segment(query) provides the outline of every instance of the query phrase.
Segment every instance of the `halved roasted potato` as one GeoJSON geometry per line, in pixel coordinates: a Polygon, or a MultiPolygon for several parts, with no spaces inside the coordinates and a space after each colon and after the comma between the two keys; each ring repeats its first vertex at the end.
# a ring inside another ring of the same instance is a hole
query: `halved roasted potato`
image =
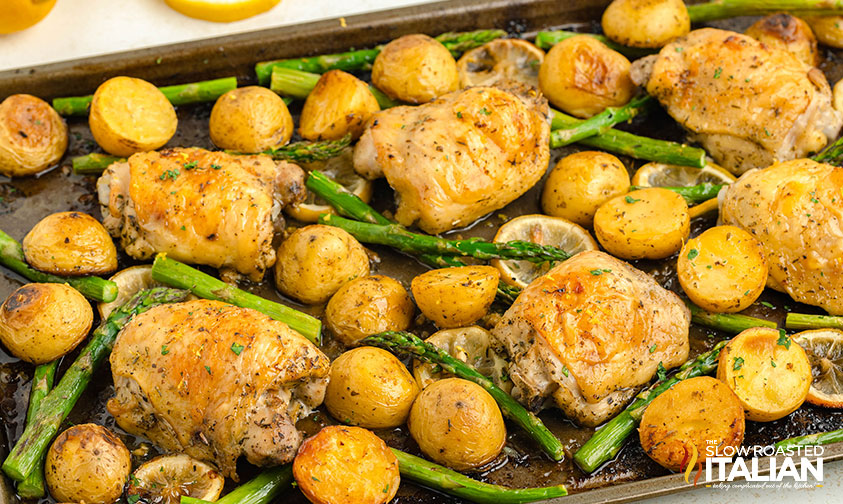
{"type": "Polygon", "coordinates": [[[37,97],[26,94],[17,94],[8,96],[0,105],[0,173],[9,177],[33,175],[59,162],[68,145],[67,127],[57,112],[48,104],[37,97]]]}
{"type": "Polygon", "coordinates": [[[428,271],[414,278],[410,286],[417,305],[424,315],[435,322],[441,328],[461,327],[472,324],[486,314],[495,297],[500,274],[496,268],[489,266],[463,266],[465,267],[447,268],[428,271]]]}
{"type": "Polygon", "coordinates": [[[39,221],[24,238],[22,243],[25,257],[28,263],[39,270],[59,275],[74,276],[107,274],[113,272],[117,267],[117,251],[111,237],[101,223],[88,214],[72,211],[51,214],[39,221]]]}

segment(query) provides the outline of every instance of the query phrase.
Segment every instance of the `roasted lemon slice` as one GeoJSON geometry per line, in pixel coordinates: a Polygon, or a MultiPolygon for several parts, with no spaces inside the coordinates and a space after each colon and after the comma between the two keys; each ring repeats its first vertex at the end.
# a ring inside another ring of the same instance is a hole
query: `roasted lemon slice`
{"type": "Polygon", "coordinates": [[[734,176],[722,167],[710,162],[701,169],[690,167],[651,162],[640,167],[633,177],[631,182],[633,186],[646,187],[678,187],[691,186],[703,183],[724,184],[729,184],[737,180],[734,176]]]}
{"type": "Polygon", "coordinates": [[[281,1],[279,0],[164,0],[170,7],[184,15],[198,19],[217,22],[231,22],[251,17],[269,10],[281,1]]]}
{"type": "Polygon", "coordinates": [[[111,312],[125,303],[135,294],[143,290],[164,285],[152,280],[151,265],[142,265],[126,268],[116,273],[109,279],[117,284],[118,290],[118,294],[116,299],[107,303],[102,302],[98,304],[98,309],[102,319],[108,318],[111,312]]]}
{"type": "Polygon", "coordinates": [[[793,336],[793,340],[805,349],[811,363],[813,380],[806,400],[815,405],[832,408],[843,408],[843,331],[832,329],[821,329],[801,332],[793,336]]]}
{"type": "MultiPolygon", "coordinates": [[[[367,203],[371,199],[373,188],[372,182],[356,174],[353,169],[352,154],[353,150],[349,148],[343,151],[343,153],[322,163],[314,163],[303,166],[308,170],[315,169],[320,171],[328,177],[341,185],[367,203]]],[[[321,198],[308,191],[306,198],[302,203],[287,206],[285,210],[288,215],[302,222],[317,222],[319,215],[326,213],[336,213],[334,209],[321,198]]]]}
{"type": "MultiPolygon", "coordinates": [[[[585,250],[595,250],[599,247],[589,232],[580,226],[564,218],[535,214],[521,216],[511,220],[500,227],[494,238],[494,242],[505,242],[515,240],[529,241],[537,244],[553,246],[561,248],[572,255],[585,250]]],[[[501,271],[501,277],[507,284],[523,288],[527,286],[533,280],[549,271],[556,264],[544,263],[538,264],[527,261],[509,260],[496,260],[490,263],[501,271]]]]}
{"type": "Polygon", "coordinates": [[[138,500],[152,504],[178,504],[183,495],[208,501],[216,501],[221,494],[224,484],[224,478],[210,465],[199,461],[185,454],[177,454],[158,457],[143,464],[130,476],[127,496],[132,503],[132,496],[138,496],[138,500]]]}
{"type": "Polygon", "coordinates": [[[517,39],[497,39],[465,53],[458,62],[461,87],[478,86],[489,86],[503,79],[509,79],[519,81],[538,88],[538,73],[545,56],[544,52],[528,41],[517,39]]]}

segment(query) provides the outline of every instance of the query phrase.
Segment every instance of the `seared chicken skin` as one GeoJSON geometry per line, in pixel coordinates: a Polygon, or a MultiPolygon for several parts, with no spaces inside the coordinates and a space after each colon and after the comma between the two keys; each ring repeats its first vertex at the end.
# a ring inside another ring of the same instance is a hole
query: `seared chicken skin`
{"type": "Polygon", "coordinates": [[[738,226],[753,234],[764,245],[769,265],[768,286],[788,294],[797,301],[822,307],[833,315],[843,315],[843,284],[840,280],[843,275],[843,169],[806,159],[797,159],[746,173],[721,193],[720,218],[722,223],[738,226]]]}
{"type": "Polygon", "coordinates": [[[292,460],[302,440],[294,424],[323,401],[330,368],[330,361],[317,347],[286,325],[256,311],[207,300],[158,306],[134,318],[120,333],[110,358],[116,394],[108,403],[108,409],[122,429],[133,434],[144,436],[169,452],[184,452],[198,459],[216,463],[224,476],[236,477],[236,461],[242,455],[253,464],[261,466],[278,465],[292,460]]]}
{"type": "Polygon", "coordinates": [[[821,71],[802,62],[786,50],[771,48],[748,36],[718,29],[705,28],[696,30],[664,47],[659,54],[637,61],[633,68],[633,78],[664,105],[671,116],[689,131],[691,139],[700,142],[717,162],[736,173],[782,161],[798,158],[821,149],[838,134],[843,124],[843,114],[833,109],[831,88],[821,71]]]}
{"type": "Polygon", "coordinates": [[[540,180],[547,168],[549,160],[549,109],[546,101],[534,88],[521,84],[509,83],[499,87],[477,87],[448,94],[430,103],[415,107],[396,107],[376,114],[355,148],[354,167],[357,172],[370,179],[385,176],[396,193],[397,207],[396,220],[408,226],[416,222],[427,233],[438,233],[469,224],[486,214],[502,207],[519,197],[540,180]]]}
{"type": "Polygon", "coordinates": [[[221,268],[223,273],[238,272],[257,282],[262,279],[265,271],[275,263],[275,253],[271,244],[276,227],[283,225],[281,209],[289,203],[304,200],[304,172],[294,164],[273,161],[269,156],[236,156],[194,148],[176,148],[167,150],[134,154],[125,162],[112,164],[97,182],[104,224],[112,235],[120,238],[121,245],[130,256],[140,260],[145,260],[162,251],[178,260],[221,268]]]}
{"type": "Polygon", "coordinates": [[[600,251],[584,251],[565,261],[534,281],[524,290],[492,331],[496,347],[510,358],[509,372],[514,386],[513,393],[532,410],[540,409],[549,397],[570,418],[582,425],[595,426],[609,419],[631,399],[637,387],[648,382],[656,373],[660,361],[666,369],[677,366],[688,358],[690,313],[679,297],[658,285],[654,279],[624,262],[600,251]]]}

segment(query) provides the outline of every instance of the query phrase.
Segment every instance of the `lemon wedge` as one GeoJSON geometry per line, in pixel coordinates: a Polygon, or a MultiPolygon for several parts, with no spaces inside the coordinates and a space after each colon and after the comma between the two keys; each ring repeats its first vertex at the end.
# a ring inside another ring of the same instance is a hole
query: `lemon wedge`
{"type": "Polygon", "coordinates": [[[813,381],[807,397],[807,402],[820,406],[831,408],[843,408],[843,331],[835,329],[819,329],[801,332],[793,336],[793,340],[806,350],[812,369],[813,381]]]}

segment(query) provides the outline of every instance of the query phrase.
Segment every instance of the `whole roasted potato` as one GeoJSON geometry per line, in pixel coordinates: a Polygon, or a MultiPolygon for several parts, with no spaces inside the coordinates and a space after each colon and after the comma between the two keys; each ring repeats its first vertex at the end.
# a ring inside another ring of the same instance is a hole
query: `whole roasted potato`
{"type": "Polygon", "coordinates": [[[373,433],[363,428],[346,426],[328,426],[303,442],[293,463],[293,475],[302,493],[314,504],[385,504],[393,499],[400,484],[400,477],[397,458],[383,441],[373,433]]]}
{"type": "Polygon", "coordinates": [[[8,96],[0,105],[0,174],[10,177],[33,175],[57,163],[63,155],[68,145],[67,127],[57,112],[48,104],[39,98],[25,94],[16,94],[8,96]]]}
{"type": "Polygon", "coordinates": [[[299,133],[302,137],[309,140],[337,140],[350,133],[354,139],[359,138],[368,119],[380,109],[377,101],[366,83],[348,73],[338,70],[332,70],[322,75],[316,86],[307,97],[301,113],[299,133]]]}
{"type": "Polygon", "coordinates": [[[292,136],[294,127],[292,117],[284,101],[275,93],[266,88],[258,86],[248,86],[228,91],[219,98],[212,109],[209,125],[210,138],[217,147],[242,152],[255,153],[287,144],[292,136]]]}
{"type": "Polygon", "coordinates": [[[69,428],[58,436],[48,451],[45,466],[45,477],[51,495],[59,502],[79,502],[108,504],[116,501],[120,496],[131,470],[131,455],[121,440],[113,433],[104,427],[94,424],[80,424],[69,428]]]}
{"type": "Polygon", "coordinates": [[[843,48],[843,16],[824,16],[820,17],[806,17],[805,20],[809,25],[819,42],[833,48],[843,48]]]}
{"type": "Polygon", "coordinates": [[[690,30],[690,18],[683,0],[614,0],[605,10],[602,19],[602,28],[607,37],[618,43],[629,46],[647,48],[659,48],[676,38],[687,34],[690,30]]]}
{"type": "Polygon", "coordinates": [[[367,276],[369,272],[369,260],[365,249],[355,238],[345,231],[336,227],[323,225],[309,225],[294,231],[278,248],[275,269],[275,286],[284,294],[309,304],[324,303],[346,283],[358,277],[367,276]]]}
{"type": "Polygon", "coordinates": [[[633,95],[635,87],[630,77],[630,62],[621,54],[610,49],[601,42],[587,35],[580,35],[569,38],[558,43],[548,52],[540,68],[539,75],[539,82],[541,90],[553,105],[572,115],[587,118],[611,106],[619,106],[627,103],[633,95]]]}
{"type": "Polygon", "coordinates": [[[360,340],[370,335],[386,331],[403,331],[411,325],[415,307],[407,291],[397,280],[381,275],[373,275],[357,278],[343,285],[331,298],[327,305],[325,316],[325,324],[334,336],[347,346],[353,346],[360,340]]]}
{"type": "Polygon", "coordinates": [[[817,41],[811,28],[806,21],[786,13],[776,13],[764,17],[757,21],[746,30],[745,34],[760,41],[770,48],[775,48],[787,51],[809,66],[818,66],[821,60],[817,45],[817,41]]]}
{"type": "Polygon", "coordinates": [[[466,266],[431,270],[412,279],[411,289],[417,305],[424,315],[442,328],[460,327],[470,325],[485,315],[494,299],[500,275],[499,269],[489,266],[466,266]]]}
{"type": "Polygon", "coordinates": [[[427,102],[459,88],[459,76],[456,62],[451,54],[441,43],[426,35],[414,34],[400,37],[390,42],[383,48],[374,61],[372,72],[372,81],[375,86],[394,99],[418,104],[427,102]]]}
{"type": "Polygon", "coordinates": [[[136,78],[120,76],[110,79],[99,86],[94,94],[89,113],[89,127],[96,142],[106,151],[115,156],[127,157],[134,153],[158,149],[167,143],[175,133],[177,126],[177,118],[174,108],[162,92],[149,82],[136,78]]]}
{"type": "Polygon", "coordinates": [[[331,415],[338,420],[344,423],[372,429],[397,427],[405,423],[411,407],[419,392],[416,382],[404,364],[393,355],[385,350],[373,347],[360,347],[344,353],[332,362],[330,380],[326,392],[324,403],[331,415]]]}
{"type": "Polygon", "coordinates": [[[75,289],[64,284],[46,283],[35,283],[22,286],[15,290],[0,307],[0,340],[12,354],[21,359],[36,364],[40,364],[52,361],[70,352],[85,338],[91,328],[93,320],[93,311],[87,300],[75,289]]]}
{"type": "Polygon", "coordinates": [[[54,274],[68,276],[99,275],[113,272],[117,267],[117,255],[116,248],[109,234],[99,221],[84,213],[71,211],[52,214],[39,221],[25,237],[22,244],[26,260],[30,265],[40,270],[54,274]]]}
{"type": "Polygon", "coordinates": [[[482,466],[497,457],[505,444],[506,432],[500,409],[489,393],[475,383],[457,378],[448,378],[434,382],[426,387],[413,404],[408,421],[410,433],[424,454],[439,463],[457,470],[466,470],[482,466]]]}

